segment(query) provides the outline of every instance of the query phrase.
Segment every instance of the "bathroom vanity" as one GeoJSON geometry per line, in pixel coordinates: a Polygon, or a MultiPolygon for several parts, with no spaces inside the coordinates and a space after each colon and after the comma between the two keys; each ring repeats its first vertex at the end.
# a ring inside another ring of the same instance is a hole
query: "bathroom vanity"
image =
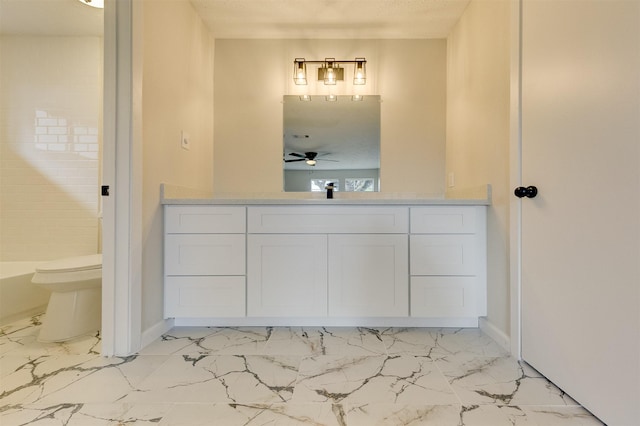
{"type": "Polygon", "coordinates": [[[225,325],[430,326],[476,327],[480,316],[486,315],[486,199],[452,200],[445,199],[389,198],[380,195],[373,199],[266,198],[260,199],[230,199],[164,198],[165,290],[164,314],[166,318],[174,318],[176,325],[225,325]]]}

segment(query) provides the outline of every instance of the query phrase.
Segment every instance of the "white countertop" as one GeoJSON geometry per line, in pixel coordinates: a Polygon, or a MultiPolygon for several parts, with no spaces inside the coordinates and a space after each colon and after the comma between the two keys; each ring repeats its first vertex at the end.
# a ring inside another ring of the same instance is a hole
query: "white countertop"
{"type": "Polygon", "coordinates": [[[489,185],[462,190],[450,191],[445,195],[410,193],[390,193],[378,192],[372,193],[334,192],[334,199],[326,199],[326,192],[291,192],[244,194],[218,194],[214,196],[210,194],[189,188],[179,187],[162,183],[160,200],[162,205],[491,205],[491,189],[489,185]]]}

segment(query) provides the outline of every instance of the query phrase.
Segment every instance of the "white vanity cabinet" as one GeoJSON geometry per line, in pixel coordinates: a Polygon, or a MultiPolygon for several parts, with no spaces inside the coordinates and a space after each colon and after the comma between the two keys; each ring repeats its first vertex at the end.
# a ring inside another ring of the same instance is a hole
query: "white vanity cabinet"
{"type": "Polygon", "coordinates": [[[165,317],[236,317],[245,315],[245,286],[246,216],[244,207],[194,206],[165,206],[165,310],[165,317]]]}
{"type": "Polygon", "coordinates": [[[459,318],[485,316],[486,311],[486,209],[482,206],[452,207],[448,206],[411,207],[410,223],[411,231],[410,238],[411,316],[418,317],[459,318]]]}
{"type": "Polygon", "coordinates": [[[248,207],[248,316],[279,316],[286,315],[318,317],[383,317],[408,315],[408,211],[407,207],[337,206],[300,207],[296,206],[280,207],[248,207]]]}
{"type": "Polygon", "coordinates": [[[176,325],[270,325],[454,326],[458,327],[477,326],[479,316],[486,315],[486,206],[456,203],[440,205],[399,203],[345,203],[333,202],[325,204],[239,202],[165,205],[165,318],[174,318],[176,325]]]}

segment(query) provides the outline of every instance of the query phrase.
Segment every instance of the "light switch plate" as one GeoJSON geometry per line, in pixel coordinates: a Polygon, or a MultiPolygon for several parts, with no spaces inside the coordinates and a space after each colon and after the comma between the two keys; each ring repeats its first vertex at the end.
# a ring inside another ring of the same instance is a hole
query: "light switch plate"
{"type": "Polygon", "coordinates": [[[190,145],[191,143],[190,136],[187,132],[183,131],[181,131],[181,140],[180,145],[181,143],[181,148],[185,150],[190,150],[190,145]]]}

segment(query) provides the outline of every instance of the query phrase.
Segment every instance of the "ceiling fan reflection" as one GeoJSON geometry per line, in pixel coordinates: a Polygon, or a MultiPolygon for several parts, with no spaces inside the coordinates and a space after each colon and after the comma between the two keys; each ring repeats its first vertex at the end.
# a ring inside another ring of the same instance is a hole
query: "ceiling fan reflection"
{"type": "MultiPolygon", "coordinates": [[[[338,160],[334,160],[328,159],[318,158],[319,156],[317,152],[306,152],[303,154],[292,152],[287,155],[297,157],[296,159],[284,159],[284,163],[295,162],[299,162],[304,161],[310,166],[315,166],[317,161],[338,162],[338,160]]],[[[320,154],[323,155],[329,155],[327,154],[320,154]]]]}

